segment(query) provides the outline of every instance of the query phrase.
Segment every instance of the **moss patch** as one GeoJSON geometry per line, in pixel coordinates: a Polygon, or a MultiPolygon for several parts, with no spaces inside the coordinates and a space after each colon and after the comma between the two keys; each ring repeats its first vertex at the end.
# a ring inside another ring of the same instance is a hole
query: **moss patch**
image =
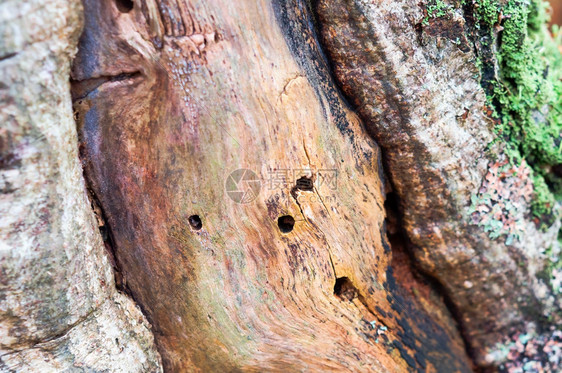
{"type": "Polygon", "coordinates": [[[426,7],[426,15],[422,21],[423,26],[428,26],[430,19],[439,18],[444,17],[450,15],[454,11],[454,7],[446,3],[441,0],[430,0],[426,7]]]}
{"type": "Polygon", "coordinates": [[[530,1],[512,0],[501,6],[497,0],[475,0],[473,7],[475,27],[488,37],[478,39],[485,48],[497,48],[497,61],[487,61],[487,71],[491,70],[489,64],[495,64],[493,77],[486,76],[485,86],[498,118],[497,132],[501,140],[505,141],[508,155],[513,165],[519,165],[524,159],[531,166],[534,191],[532,206],[532,212],[537,222],[545,228],[551,225],[557,217],[553,210],[555,198],[561,199],[562,183],[559,176],[552,172],[552,168],[562,164],[562,57],[560,49],[562,35],[556,27],[551,34],[547,27],[548,15],[546,11],[547,5],[543,1],[537,0],[530,1]]]}

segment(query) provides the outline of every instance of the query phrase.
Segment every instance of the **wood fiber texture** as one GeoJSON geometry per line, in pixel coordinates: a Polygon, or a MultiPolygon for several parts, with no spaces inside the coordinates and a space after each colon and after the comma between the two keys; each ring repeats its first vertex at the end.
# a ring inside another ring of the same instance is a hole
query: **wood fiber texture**
{"type": "Polygon", "coordinates": [[[86,176],[110,229],[108,243],[113,249],[120,286],[132,295],[149,319],[166,371],[357,371],[400,372],[414,370],[449,372],[470,370],[470,363],[455,324],[438,294],[415,297],[394,277],[390,249],[385,233],[385,190],[380,150],[339,94],[313,31],[313,23],[308,5],[300,1],[245,0],[241,1],[134,1],[132,8],[113,0],[85,0],[85,26],[72,72],[73,97],[86,176]],[[246,190],[261,186],[254,200],[239,203],[233,199],[231,173],[239,169],[251,170],[257,178],[235,185],[246,190]],[[295,220],[293,229],[282,233],[278,218],[289,215],[295,220]]]}

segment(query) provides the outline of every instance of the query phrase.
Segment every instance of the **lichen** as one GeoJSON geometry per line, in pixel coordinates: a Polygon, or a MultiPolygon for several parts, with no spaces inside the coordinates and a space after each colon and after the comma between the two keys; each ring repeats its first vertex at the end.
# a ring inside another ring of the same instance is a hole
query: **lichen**
{"type": "Polygon", "coordinates": [[[533,330],[526,333],[517,333],[509,337],[505,337],[502,343],[498,343],[493,350],[488,352],[487,359],[490,363],[494,362],[499,363],[499,372],[554,372],[558,371],[562,362],[562,332],[558,330],[554,330],[543,334],[537,335],[533,330]]]}
{"type": "Polygon", "coordinates": [[[562,56],[560,52],[560,40],[562,36],[558,28],[553,28],[552,33],[547,28],[548,15],[546,3],[540,0],[525,1],[519,0],[511,0],[502,5],[496,0],[473,0],[475,26],[480,30],[484,29],[489,37],[479,42],[487,49],[494,45],[497,50],[497,61],[480,61],[479,65],[484,69],[483,63],[494,64],[495,76],[487,82],[489,100],[495,110],[498,120],[497,132],[501,140],[505,142],[506,153],[512,163],[517,166],[524,160],[533,168],[530,176],[533,180],[534,192],[531,210],[539,226],[546,228],[551,225],[557,217],[554,209],[556,197],[560,200],[562,183],[559,177],[551,171],[552,167],[562,163],[562,56]]]}
{"type": "Polygon", "coordinates": [[[490,238],[495,239],[501,236],[506,236],[506,245],[510,245],[524,234],[524,227],[521,223],[525,220],[526,208],[532,197],[533,189],[532,181],[529,176],[531,171],[524,161],[517,167],[510,164],[509,160],[507,158],[495,162],[491,165],[480,189],[472,198],[471,214],[472,222],[481,227],[489,234],[490,238]]]}

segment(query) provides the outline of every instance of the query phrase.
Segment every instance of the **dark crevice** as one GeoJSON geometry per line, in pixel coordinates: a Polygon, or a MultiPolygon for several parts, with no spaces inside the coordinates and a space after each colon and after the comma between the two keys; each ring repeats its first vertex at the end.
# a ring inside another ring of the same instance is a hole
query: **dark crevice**
{"type": "Polygon", "coordinates": [[[334,294],[338,299],[342,301],[353,302],[354,299],[357,299],[370,314],[376,319],[379,324],[386,326],[384,322],[377,316],[377,312],[373,311],[365,298],[348,277],[344,276],[342,277],[337,277],[334,286],[334,294]]]}
{"type": "MultiPolygon", "coordinates": [[[[158,334],[159,330],[156,328],[150,313],[145,308],[142,302],[137,299],[128,285],[127,280],[122,268],[117,252],[117,246],[115,241],[113,232],[109,223],[105,212],[100,201],[93,190],[90,187],[91,181],[88,177],[86,172],[82,172],[86,184],[87,194],[91,204],[91,208],[96,218],[105,249],[108,255],[114,275],[115,287],[117,291],[123,294],[133,301],[136,306],[138,307],[150,326],[152,334],[158,334]]],[[[160,343],[155,343],[158,352],[162,357],[164,352],[160,343]]],[[[84,155],[80,153],[80,159],[84,159],[84,155]]]]}
{"type": "Polygon", "coordinates": [[[441,296],[443,303],[451,318],[455,322],[457,331],[462,339],[466,353],[475,366],[475,354],[468,341],[466,330],[459,311],[441,282],[432,275],[426,272],[418,265],[414,254],[415,248],[411,242],[403,225],[403,217],[399,203],[399,199],[397,195],[391,191],[386,196],[384,205],[386,214],[386,233],[392,253],[392,261],[391,265],[396,272],[397,262],[398,258],[404,258],[411,274],[416,281],[428,286],[437,294],[441,296]]]}
{"type": "Polygon", "coordinates": [[[131,0],[115,0],[115,3],[118,10],[122,13],[128,13],[132,10],[134,6],[134,2],[131,0]]]}
{"type": "MultiPolygon", "coordinates": [[[[137,300],[129,286],[117,253],[117,247],[113,232],[107,216],[102,204],[91,186],[93,184],[83,166],[83,176],[85,181],[87,194],[93,212],[97,222],[99,231],[102,238],[105,250],[108,255],[113,272],[116,290],[125,295],[137,305],[148,322],[153,327],[152,332],[157,333],[152,319],[150,315],[144,307],[142,303],[137,300]]],[[[82,161],[87,157],[83,153],[83,149],[79,146],[79,156],[82,161]]],[[[160,345],[156,344],[157,348],[161,355],[160,345]]]]}
{"type": "Polygon", "coordinates": [[[293,198],[298,202],[298,191],[313,191],[314,189],[314,182],[313,178],[309,178],[309,177],[304,176],[299,178],[296,182],[295,186],[291,189],[290,193],[293,198]]]}
{"type": "Polygon", "coordinates": [[[414,29],[416,33],[416,38],[419,45],[423,47],[423,25],[421,22],[414,24],[414,29]]]}
{"type": "MultiPolygon", "coordinates": [[[[314,87],[326,87],[328,92],[316,92],[323,103],[324,95],[328,96],[329,104],[325,111],[340,109],[341,104],[337,101],[341,99],[346,106],[353,108],[349,103],[350,97],[343,94],[338,82],[334,78],[333,67],[327,55],[321,47],[318,37],[318,31],[321,26],[316,13],[316,0],[296,0],[288,1],[274,0],[274,10],[291,52],[311,82],[314,87]]],[[[341,299],[348,298],[354,294],[360,301],[363,297],[354,288],[348,277],[338,277],[334,286],[334,294],[341,299]]],[[[344,135],[349,135],[353,140],[354,134],[350,131],[341,111],[332,114],[336,119],[336,125],[344,135]]],[[[404,235],[400,215],[397,211],[395,222],[387,221],[385,225],[391,225],[391,229],[398,231],[400,235],[404,235]]],[[[447,300],[445,306],[451,303],[443,288],[436,286],[436,290],[447,300]]],[[[384,167],[388,169],[387,158],[383,148],[381,151],[384,167]]],[[[396,109],[405,125],[409,122],[404,118],[400,106],[396,109]]],[[[453,317],[459,319],[456,312],[451,305],[450,310],[453,317]]],[[[375,138],[367,126],[363,129],[373,138],[375,138]]],[[[413,264],[411,270],[421,276],[413,264]]],[[[467,357],[472,358],[472,352],[467,350],[467,357]]],[[[463,335],[462,325],[458,323],[461,335],[463,335]]],[[[409,257],[413,256],[410,248],[409,257]]],[[[384,233],[388,228],[382,227],[384,233]]],[[[385,178],[381,171],[381,179],[385,178]]],[[[399,203],[397,198],[395,204],[399,203]]],[[[366,126],[363,121],[362,126],[366,126]]]]}
{"type": "Polygon", "coordinates": [[[3,61],[14,57],[19,53],[15,52],[13,53],[9,53],[5,55],[1,56],[0,57],[0,61],[3,61]]]}
{"type": "Polygon", "coordinates": [[[195,230],[200,230],[202,227],[202,221],[199,215],[191,215],[188,219],[188,221],[191,227],[195,230]]]}
{"type": "MultiPolygon", "coordinates": [[[[125,281],[120,264],[116,255],[114,236],[108,222],[108,220],[104,211],[101,203],[92,189],[87,188],[87,193],[90,203],[91,208],[95,216],[99,231],[103,241],[104,247],[109,258],[113,270],[116,288],[120,291],[124,292],[125,288],[125,281]]],[[[89,184],[86,174],[83,174],[87,184],[89,184]]]]}
{"type": "Polygon", "coordinates": [[[472,45],[472,49],[475,57],[479,58],[482,64],[481,70],[481,79],[480,84],[484,90],[487,96],[492,98],[492,105],[498,113],[501,108],[501,103],[494,93],[494,83],[498,80],[495,55],[492,46],[496,41],[494,36],[487,27],[477,27],[477,21],[473,2],[469,1],[462,4],[462,9],[466,25],[465,30],[465,34],[472,45]]]}
{"type": "Polygon", "coordinates": [[[299,190],[306,191],[312,191],[314,187],[314,183],[312,178],[309,178],[305,176],[303,176],[296,181],[296,185],[295,188],[299,190]]]}
{"type": "Polygon", "coordinates": [[[102,85],[109,82],[116,82],[129,80],[133,80],[141,76],[142,74],[139,70],[134,72],[123,73],[113,76],[104,76],[92,78],[81,80],[71,80],[71,94],[73,102],[77,100],[82,99],[86,97],[91,93],[97,89],[102,85]]]}
{"type": "Polygon", "coordinates": [[[340,277],[336,279],[334,287],[334,295],[341,300],[350,301],[357,297],[358,292],[351,282],[348,277],[340,277]]]}
{"type": "MultiPolygon", "coordinates": [[[[121,263],[117,254],[117,246],[111,226],[105,212],[99,199],[91,187],[92,183],[84,170],[83,175],[86,184],[87,194],[91,204],[91,208],[96,218],[105,249],[108,255],[114,275],[115,286],[116,290],[129,298],[138,307],[150,326],[153,335],[159,334],[160,330],[156,326],[150,314],[144,306],[144,304],[137,299],[127,283],[127,279],[122,267],[121,263]]],[[[160,344],[155,338],[155,346],[160,356],[164,356],[165,352],[160,344]]],[[[81,160],[85,158],[81,151],[79,155],[81,160]]]]}
{"type": "MultiPolygon", "coordinates": [[[[391,192],[386,196],[385,205],[387,216],[383,229],[389,240],[390,251],[394,254],[396,251],[396,242],[399,241],[403,243],[409,260],[409,271],[417,278],[428,283],[435,292],[442,296],[444,306],[456,324],[456,328],[463,342],[467,356],[475,366],[475,355],[469,344],[459,311],[454,304],[443,285],[435,278],[429,274],[423,272],[414,257],[414,247],[411,243],[402,223],[402,216],[399,197],[395,194],[391,192]]],[[[422,42],[423,25],[414,25],[418,41],[422,42]]],[[[387,156],[384,148],[380,147],[383,166],[384,169],[388,170],[387,156]]],[[[353,102],[353,98],[347,96],[342,92],[342,88],[337,80],[335,81],[341,96],[345,98],[346,102],[353,102]]],[[[373,140],[377,141],[377,137],[373,134],[368,125],[365,125],[365,131],[373,140]]],[[[345,288],[346,281],[342,277],[341,284],[336,283],[335,290],[345,288]]],[[[491,76],[486,76],[487,81],[495,77],[495,70],[492,64],[489,74],[491,76]]],[[[332,76],[335,76],[332,63],[328,57],[327,65],[332,76]]],[[[392,186],[392,179],[385,177],[385,182],[392,186]]],[[[349,105],[361,116],[364,122],[365,120],[354,105],[349,105]]],[[[402,111],[399,106],[396,111],[402,116],[402,111]]],[[[314,31],[317,35],[319,25],[315,23],[317,27],[314,31]]],[[[383,244],[386,244],[385,240],[383,237],[383,244]]],[[[408,122],[403,117],[403,122],[408,122]]],[[[328,54],[324,53],[322,54],[328,56],[328,54]]]]}

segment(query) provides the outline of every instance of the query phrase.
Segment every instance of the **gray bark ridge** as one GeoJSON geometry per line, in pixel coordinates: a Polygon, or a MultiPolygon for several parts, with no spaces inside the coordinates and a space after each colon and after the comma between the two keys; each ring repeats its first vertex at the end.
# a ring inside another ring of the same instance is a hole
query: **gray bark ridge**
{"type": "MultiPolygon", "coordinates": [[[[369,131],[383,150],[383,157],[395,191],[401,202],[404,228],[415,249],[414,254],[424,272],[438,279],[459,311],[459,320],[479,366],[497,362],[494,350],[504,337],[516,330],[525,331],[534,330],[538,320],[560,317],[561,300],[538,275],[548,260],[542,253],[557,243],[557,233],[561,227],[559,220],[545,232],[540,231],[526,214],[530,209],[529,182],[506,178],[503,188],[509,190],[511,199],[518,208],[504,213],[511,214],[510,219],[517,222],[521,239],[510,242],[503,237],[495,240],[472,220],[471,198],[498,169],[505,159],[500,145],[489,147],[495,138],[493,121],[487,114],[486,99],[472,46],[465,33],[466,25],[462,9],[456,9],[451,15],[421,29],[424,11],[416,1],[376,2],[365,0],[322,0],[316,8],[323,42],[340,85],[357,109],[369,131]]],[[[524,173],[529,171],[523,166],[517,172],[524,173]]]]}
{"type": "Polygon", "coordinates": [[[82,23],[80,1],[53,0],[49,1],[31,0],[27,1],[1,1],[0,6],[0,337],[0,371],[37,372],[68,371],[157,372],[162,370],[159,355],[155,347],[150,326],[134,302],[116,290],[112,267],[87,196],[78,154],[76,126],[73,117],[69,85],[70,61],[74,54],[82,23]]]}

